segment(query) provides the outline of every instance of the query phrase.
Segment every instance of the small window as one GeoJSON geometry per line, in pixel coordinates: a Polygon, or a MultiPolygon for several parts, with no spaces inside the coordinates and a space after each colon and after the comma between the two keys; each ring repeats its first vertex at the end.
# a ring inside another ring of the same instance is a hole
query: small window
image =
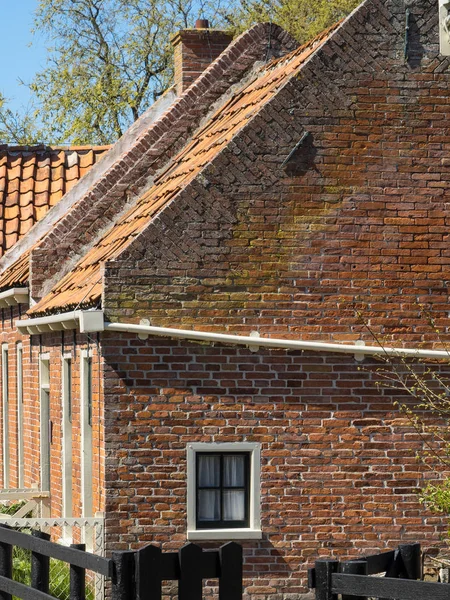
{"type": "Polygon", "coordinates": [[[188,539],[247,539],[261,538],[260,521],[260,449],[259,444],[244,443],[214,444],[196,443],[188,445],[188,539]]]}
{"type": "Polygon", "coordinates": [[[236,527],[249,527],[249,462],[250,457],[248,453],[196,453],[196,475],[197,479],[196,486],[197,493],[196,504],[196,523],[197,529],[236,527]]]}

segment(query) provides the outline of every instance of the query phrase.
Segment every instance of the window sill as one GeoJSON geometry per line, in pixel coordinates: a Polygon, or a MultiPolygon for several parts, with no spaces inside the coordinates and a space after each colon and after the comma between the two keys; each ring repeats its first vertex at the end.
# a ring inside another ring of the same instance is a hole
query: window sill
{"type": "Polygon", "coordinates": [[[257,529],[220,529],[208,530],[188,530],[187,535],[187,540],[219,540],[250,539],[262,539],[262,531],[257,529]]]}

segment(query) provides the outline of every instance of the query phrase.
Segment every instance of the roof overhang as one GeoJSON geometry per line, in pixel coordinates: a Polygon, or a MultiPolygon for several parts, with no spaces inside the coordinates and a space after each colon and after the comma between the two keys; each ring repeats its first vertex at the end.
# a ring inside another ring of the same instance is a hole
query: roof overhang
{"type": "Polygon", "coordinates": [[[18,320],[14,323],[20,333],[32,335],[55,331],[74,330],[78,330],[82,333],[98,332],[104,330],[104,315],[102,310],[93,310],[87,311],[77,310],[67,313],[59,314],[36,318],[18,320]]]}
{"type": "Polygon", "coordinates": [[[20,304],[29,304],[29,293],[28,288],[12,288],[0,293],[0,308],[6,308],[10,306],[14,306],[20,304]]]}

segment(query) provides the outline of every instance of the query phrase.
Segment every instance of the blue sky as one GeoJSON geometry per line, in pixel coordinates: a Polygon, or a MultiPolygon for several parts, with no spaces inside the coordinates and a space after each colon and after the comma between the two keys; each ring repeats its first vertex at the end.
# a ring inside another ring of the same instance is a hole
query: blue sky
{"type": "Polygon", "coordinates": [[[17,82],[19,78],[26,82],[31,80],[35,72],[42,69],[45,65],[46,54],[43,37],[39,34],[33,36],[30,31],[33,24],[33,12],[36,8],[38,0],[0,0],[1,15],[0,24],[0,51],[3,56],[0,81],[0,90],[6,97],[11,99],[10,108],[19,109],[22,105],[26,105],[29,99],[29,90],[17,82]],[[31,41],[33,46],[28,46],[31,41]]]}

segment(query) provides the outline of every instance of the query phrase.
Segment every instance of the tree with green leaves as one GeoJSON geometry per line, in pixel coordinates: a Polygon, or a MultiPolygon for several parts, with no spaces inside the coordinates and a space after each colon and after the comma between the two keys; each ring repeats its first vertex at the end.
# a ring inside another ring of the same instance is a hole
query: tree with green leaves
{"type": "Polygon", "coordinates": [[[273,22],[284,28],[301,43],[306,42],[347,15],[360,4],[362,0],[243,0],[238,11],[230,16],[224,15],[225,20],[229,20],[230,24],[240,30],[244,30],[256,22],[273,22]]]}
{"type": "Polygon", "coordinates": [[[170,84],[172,73],[172,53],[170,38],[178,29],[192,26],[200,11],[217,24],[221,0],[200,6],[191,0],[166,0],[162,3],[155,0],[40,0],[35,19],[35,29],[44,34],[48,42],[48,59],[46,68],[37,74],[31,84],[34,109],[25,115],[22,123],[14,123],[16,115],[4,105],[0,116],[0,132],[9,141],[24,143],[21,129],[28,129],[33,142],[40,137],[42,142],[83,144],[87,143],[106,144],[116,140],[170,84]]]}
{"type": "Polygon", "coordinates": [[[180,29],[192,27],[198,17],[208,18],[212,26],[224,27],[238,33],[258,22],[273,21],[285,28],[301,42],[340,19],[358,4],[358,0],[245,0],[241,3],[236,0],[92,0],[39,0],[35,21],[35,30],[43,34],[48,42],[48,61],[45,69],[37,74],[29,86],[32,92],[32,107],[23,113],[10,109],[4,99],[0,106],[0,138],[1,142],[18,143],[106,144],[113,142],[172,84],[172,59],[171,36],[180,29]]]}
{"type": "Polygon", "coordinates": [[[22,111],[14,110],[8,107],[8,102],[1,93],[0,96],[0,143],[9,142],[22,145],[39,143],[39,139],[40,135],[35,126],[34,114],[28,109],[22,111]]]}

